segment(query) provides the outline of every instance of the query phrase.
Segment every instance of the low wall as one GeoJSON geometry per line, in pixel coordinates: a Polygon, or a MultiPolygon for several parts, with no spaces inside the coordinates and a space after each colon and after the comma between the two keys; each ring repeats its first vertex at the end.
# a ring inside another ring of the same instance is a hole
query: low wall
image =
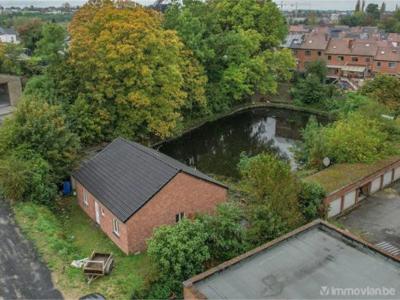
{"type": "Polygon", "coordinates": [[[16,76],[8,75],[4,74],[0,74],[0,84],[2,84],[6,83],[8,87],[8,89],[10,101],[11,106],[16,106],[22,94],[22,86],[20,77],[16,76]]]}

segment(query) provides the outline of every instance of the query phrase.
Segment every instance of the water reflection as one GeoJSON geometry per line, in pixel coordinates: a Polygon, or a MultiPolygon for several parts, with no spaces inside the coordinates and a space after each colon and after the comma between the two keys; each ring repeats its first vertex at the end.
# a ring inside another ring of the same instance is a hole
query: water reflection
{"type": "Polygon", "coordinates": [[[281,157],[290,161],[293,168],[295,167],[291,148],[300,137],[300,129],[304,128],[310,116],[310,114],[280,109],[267,109],[263,108],[250,110],[207,124],[175,140],[163,144],[159,149],[162,152],[173,157],[206,173],[226,176],[238,178],[237,164],[239,161],[241,152],[245,152],[251,156],[264,151],[277,153],[281,157]]]}

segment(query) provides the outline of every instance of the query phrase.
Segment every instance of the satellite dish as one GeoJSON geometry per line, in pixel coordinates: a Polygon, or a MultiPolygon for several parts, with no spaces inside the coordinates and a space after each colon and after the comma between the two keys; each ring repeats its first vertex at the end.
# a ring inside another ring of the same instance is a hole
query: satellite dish
{"type": "Polygon", "coordinates": [[[331,163],[330,159],[327,157],[326,156],[323,160],[323,165],[326,167],[328,167],[331,163]]]}

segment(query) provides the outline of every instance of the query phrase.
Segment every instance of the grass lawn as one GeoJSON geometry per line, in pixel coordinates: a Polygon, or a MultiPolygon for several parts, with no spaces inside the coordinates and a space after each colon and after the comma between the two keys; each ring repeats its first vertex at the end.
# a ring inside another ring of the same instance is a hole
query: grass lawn
{"type": "Polygon", "coordinates": [[[381,160],[371,164],[362,163],[352,164],[337,164],[330,167],[305,178],[305,180],[309,181],[313,181],[318,183],[324,187],[325,191],[329,194],[347,185],[362,179],[363,178],[374,173],[399,160],[400,159],[399,155],[381,160]]]}
{"type": "Polygon", "coordinates": [[[126,299],[131,298],[132,294],[142,289],[146,277],[151,271],[151,265],[145,254],[127,256],[105,236],[78,206],[75,198],[62,198],[56,213],[52,212],[46,207],[31,203],[19,203],[14,206],[16,220],[29,239],[33,240],[39,252],[52,271],[54,283],[68,299],[72,298],[76,299],[83,295],[95,292],[100,293],[111,299],[126,299]],[[71,267],[70,264],[73,259],[81,259],[89,256],[93,250],[113,253],[115,259],[114,268],[111,275],[98,279],[88,285],[82,270],[71,267]]]}

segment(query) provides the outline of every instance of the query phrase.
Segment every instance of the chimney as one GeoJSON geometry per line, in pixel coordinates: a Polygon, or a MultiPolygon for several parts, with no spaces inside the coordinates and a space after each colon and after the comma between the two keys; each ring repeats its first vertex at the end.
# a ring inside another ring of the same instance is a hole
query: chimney
{"type": "Polygon", "coordinates": [[[350,49],[354,48],[353,47],[354,40],[352,39],[349,40],[349,44],[348,44],[350,49]]]}

